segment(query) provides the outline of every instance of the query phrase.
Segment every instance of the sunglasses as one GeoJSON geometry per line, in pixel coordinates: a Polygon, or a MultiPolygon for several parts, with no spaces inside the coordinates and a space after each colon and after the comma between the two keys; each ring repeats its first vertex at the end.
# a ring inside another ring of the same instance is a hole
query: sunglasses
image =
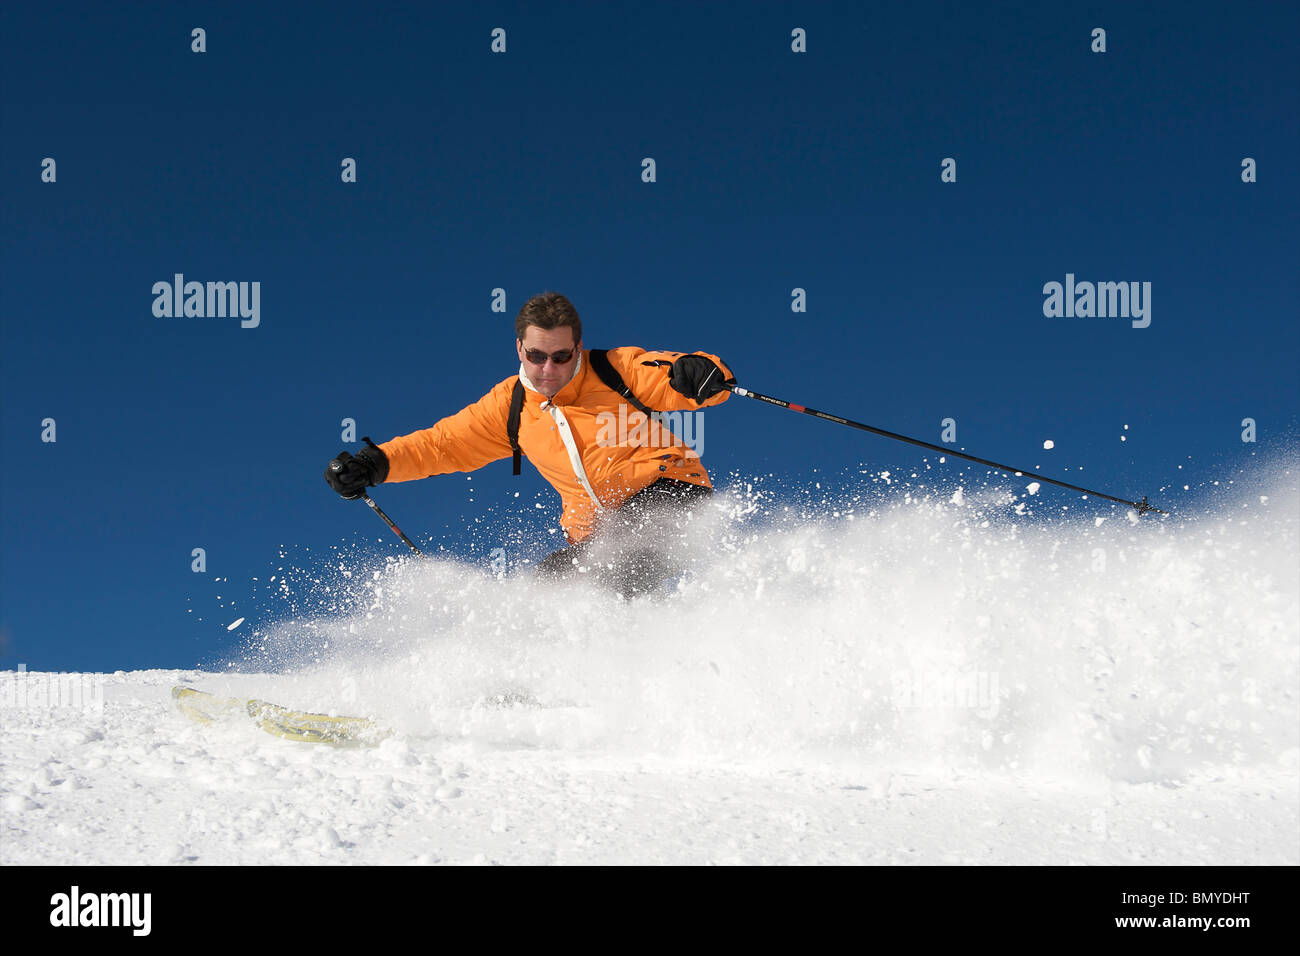
{"type": "Polygon", "coordinates": [[[569,349],[549,354],[541,350],[533,349],[526,349],[525,356],[530,363],[539,366],[544,365],[548,357],[554,364],[563,365],[571,361],[574,355],[574,349],[569,349]]]}

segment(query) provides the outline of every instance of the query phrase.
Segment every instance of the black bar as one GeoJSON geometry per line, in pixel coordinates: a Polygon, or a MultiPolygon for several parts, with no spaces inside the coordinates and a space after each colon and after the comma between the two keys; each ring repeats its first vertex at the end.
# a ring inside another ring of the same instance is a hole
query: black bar
{"type": "Polygon", "coordinates": [[[896,440],[936,451],[947,456],[957,457],[1020,476],[1030,476],[1036,481],[1044,482],[1134,507],[1141,514],[1151,510],[1164,515],[1168,512],[1150,505],[1145,497],[1139,502],[1114,496],[1044,476],[1034,472],[980,458],[937,445],[847,419],[737,386],[728,386],[734,393],[792,410],[896,440]]]}

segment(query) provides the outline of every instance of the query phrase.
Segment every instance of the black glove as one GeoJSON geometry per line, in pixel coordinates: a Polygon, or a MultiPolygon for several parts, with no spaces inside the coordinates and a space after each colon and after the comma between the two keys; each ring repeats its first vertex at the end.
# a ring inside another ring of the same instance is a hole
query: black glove
{"type": "Polygon", "coordinates": [[[385,482],[390,465],[386,455],[369,437],[363,437],[368,447],[362,448],[355,457],[345,450],[330,462],[324,474],[326,482],[345,499],[352,500],[360,498],[367,486],[374,486],[385,482]]]}
{"type": "Polygon", "coordinates": [[[722,370],[710,359],[697,355],[684,355],[671,365],[670,384],[672,388],[700,403],[725,390],[727,384],[735,385],[735,378],[725,379],[722,370]]]}

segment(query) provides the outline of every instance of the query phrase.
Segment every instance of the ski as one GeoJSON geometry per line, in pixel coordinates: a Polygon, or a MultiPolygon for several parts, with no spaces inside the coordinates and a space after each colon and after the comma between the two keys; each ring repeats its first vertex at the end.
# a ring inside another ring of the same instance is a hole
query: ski
{"type": "Polygon", "coordinates": [[[248,716],[262,730],[281,739],[311,743],[321,743],[339,747],[362,747],[375,745],[392,734],[390,730],[367,718],[313,713],[294,710],[261,700],[223,697],[188,687],[174,686],[171,693],[179,710],[196,723],[209,724],[240,715],[248,716]]]}

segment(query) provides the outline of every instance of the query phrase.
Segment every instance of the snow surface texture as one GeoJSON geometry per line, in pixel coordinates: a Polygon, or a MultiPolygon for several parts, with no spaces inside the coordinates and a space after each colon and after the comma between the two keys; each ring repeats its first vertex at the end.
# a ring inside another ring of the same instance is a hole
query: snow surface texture
{"type": "Polygon", "coordinates": [[[845,494],[783,499],[741,483],[700,508],[679,550],[692,567],[665,593],[628,602],[575,582],[545,587],[527,574],[442,559],[340,564],[292,598],[295,614],[252,635],[246,653],[218,670],[121,672],[96,679],[103,707],[60,703],[52,675],[0,673],[4,864],[521,863],[693,863],[1300,864],[1300,498],[1294,470],[1279,469],[1266,487],[1234,487],[1197,512],[1162,518],[993,480],[985,487],[929,491],[881,474],[845,494]],[[372,716],[396,732],[373,750],[347,750],[276,740],[243,719],[202,727],[176,711],[168,690],[179,682],[221,694],[259,697],[295,708],[372,716]]]}

